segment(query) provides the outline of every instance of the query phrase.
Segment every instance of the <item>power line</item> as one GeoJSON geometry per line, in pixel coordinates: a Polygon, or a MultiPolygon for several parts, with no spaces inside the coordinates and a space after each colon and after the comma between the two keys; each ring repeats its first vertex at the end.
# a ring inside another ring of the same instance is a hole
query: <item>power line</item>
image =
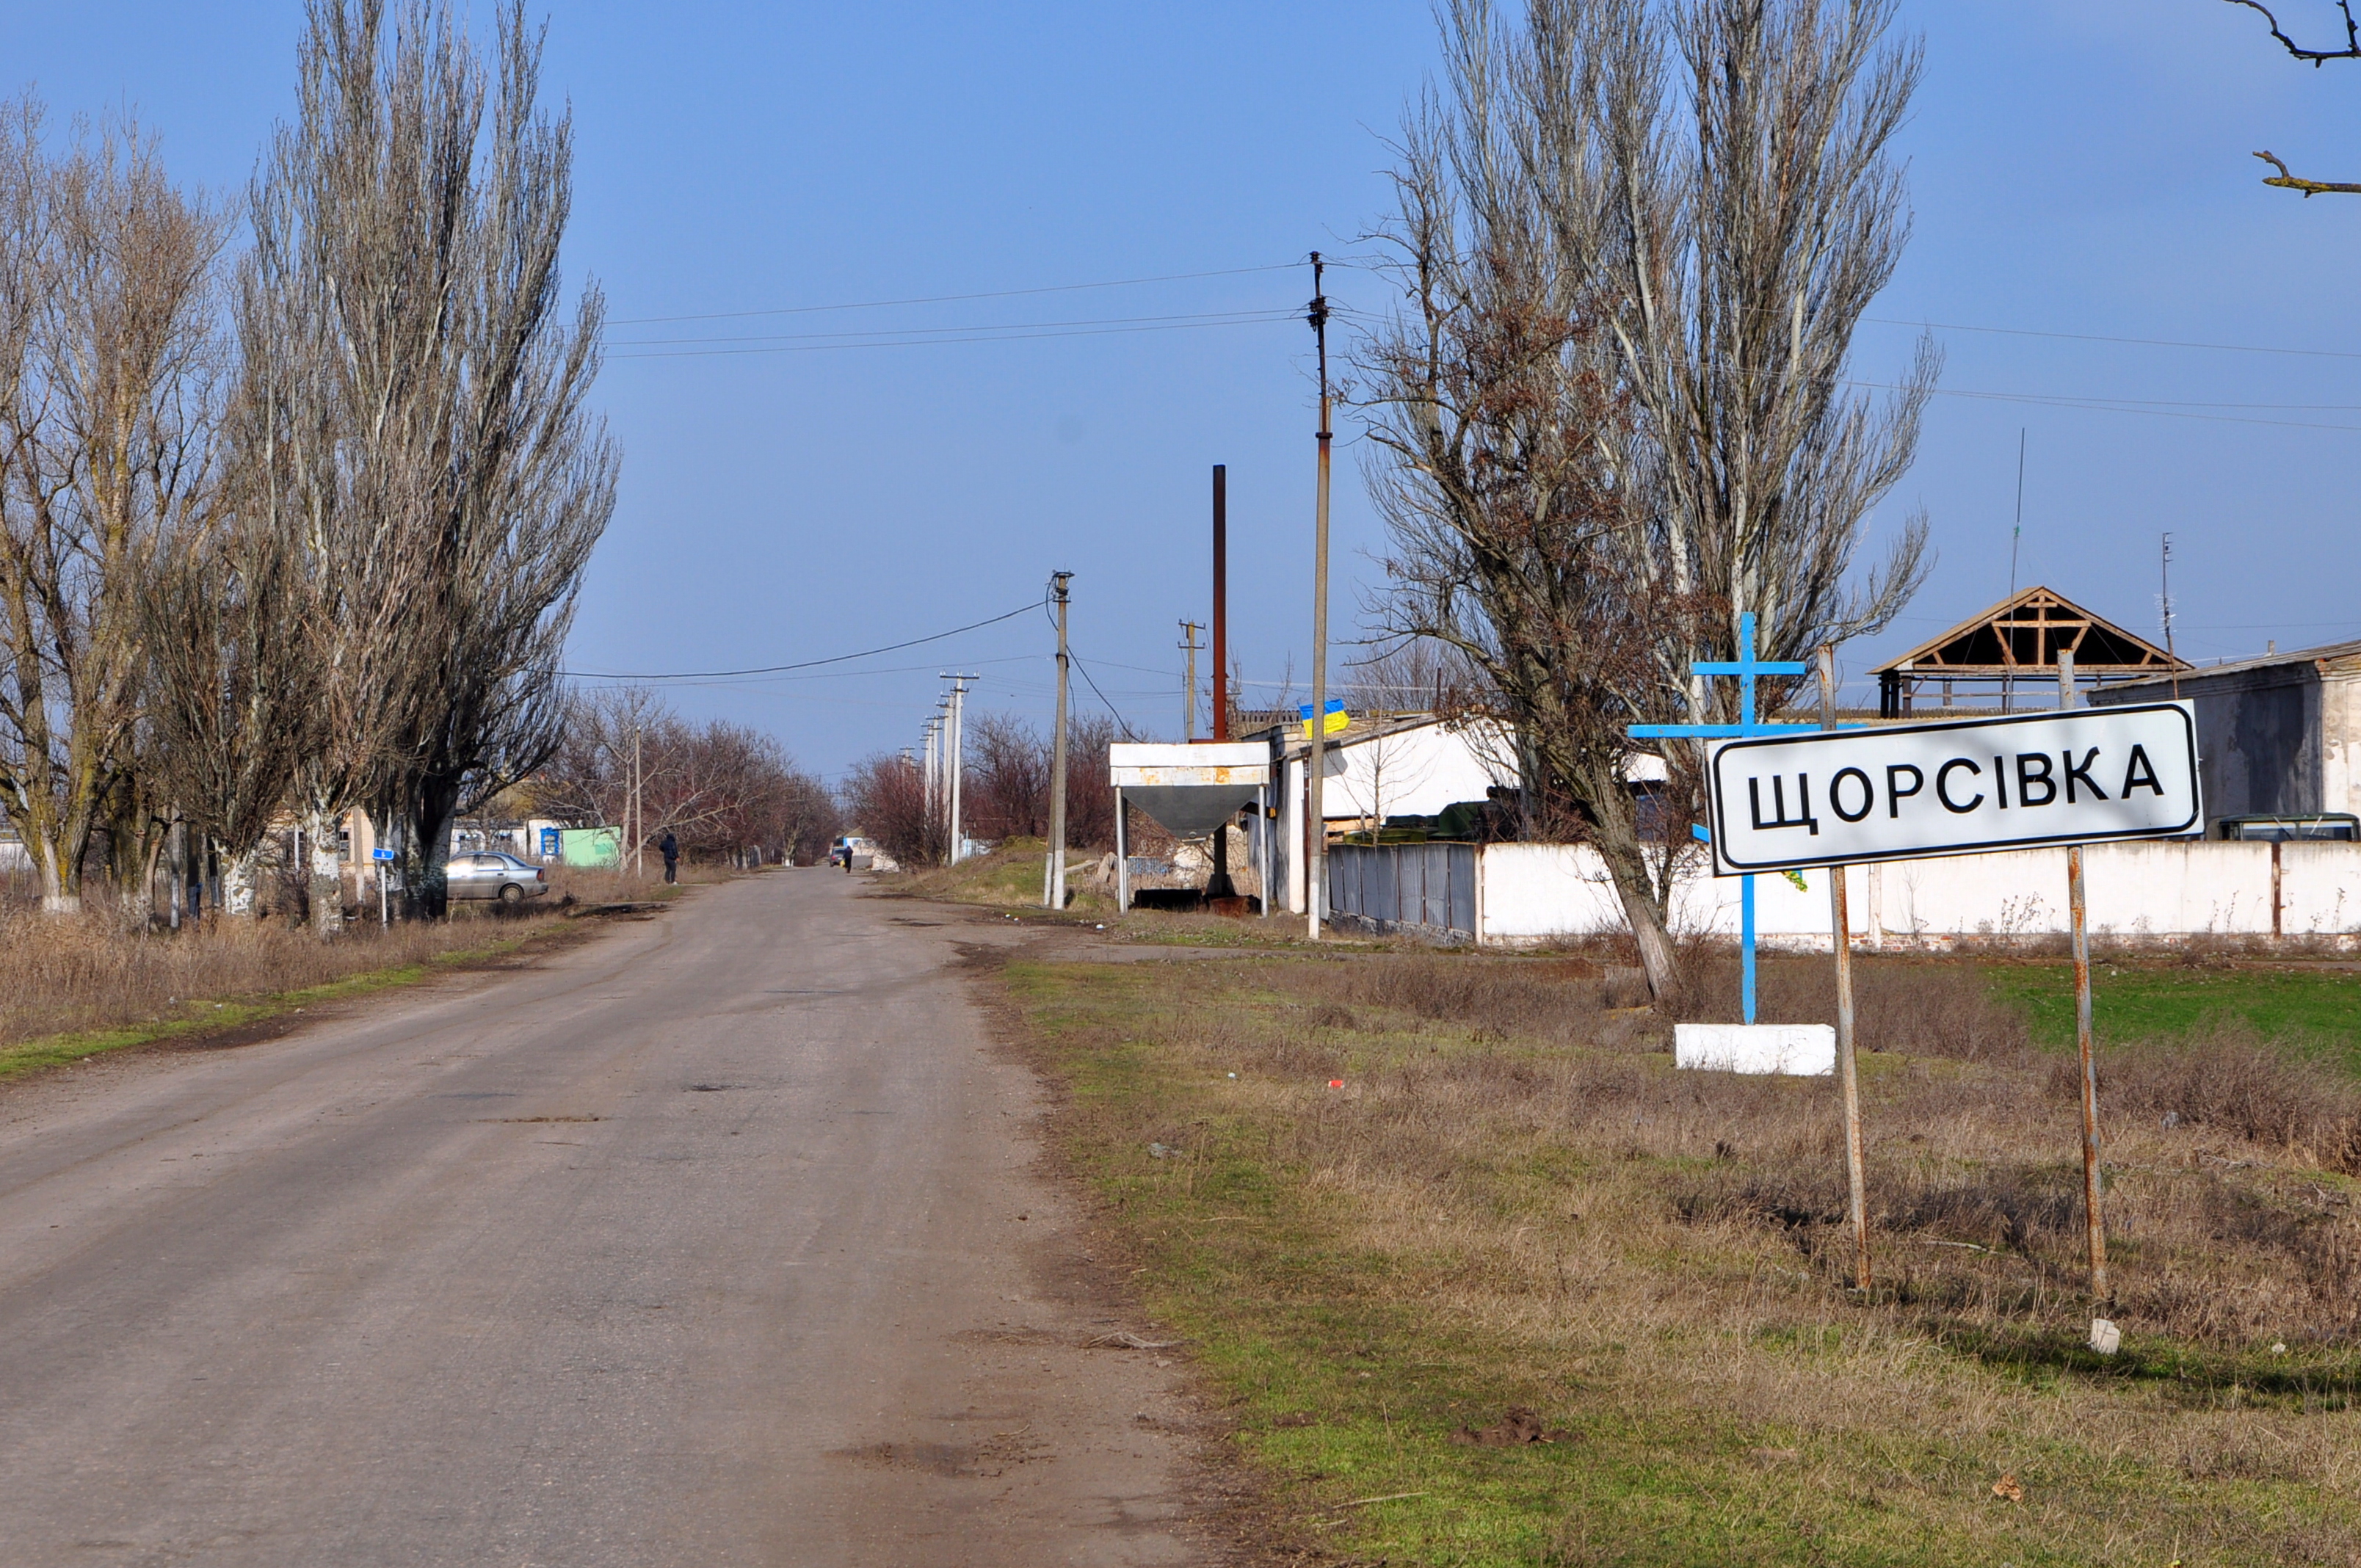
{"type": "Polygon", "coordinates": [[[936,336],[952,334],[1011,333],[1038,330],[1150,323],[1206,322],[1241,319],[1293,318],[1293,308],[1256,307],[1224,311],[1012,323],[993,323],[935,327],[914,327],[851,332],[782,334],[653,339],[630,339],[609,344],[609,347],[655,347],[677,345],[716,345],[734,344],[871,340],[875,338],[936,336]]]}
{"type": "Polygon", "coordinates": [[[819,305],[616,319],[609,325],[648,324],[689,321],[737,319],[758,316],[812,313],[1010,298],[1124,287],[1293,269],[1301,263],[1292,262],[1041,287],[819,305]]]}
{"type": "Polygon", "coordinates": [[[2158,346],[2211,351],[2320,357],[2361,358],[2361,351],[2344,351],[2221,344],[2060,332],[1862,316],[1863,322],[1941,331],[1953,331],[2147,346],[2158,346]]]}
{"type": "Polygon", "coordinates": [[[681,681],[765,675],[843,663],[929,643],[1001,622],[1032,611],[1036,604],[1028,603],[1014,610],[950,630],[866,651],[779,665],[739,670],[637,674],[566,671],[557,672],[567,678],[650,684],[681,681]]]}
{"type": "Polygon", "coordinates": [[[1099,688],[1085,664],[1073,654],[1070,645],[1068,654],[1071,664],[1082,673],[1085,681],[1124,732],[1126,740],[1137,741],[1138,738],[1116,707],[1099,688]]]}
{"type": "Polygon", "coordinates": [[[705,356],[814,352],[851,348],[885,348],[975,343],[994,343],[1094,335],[1104,335],[1206,329],[1212,327],[1264,324],[1295,318],[1292,311],[1275,311],[1267,314],[1237,314],[1236,319],[1186,321],[1162,325],[1119,326],[1065,330],[994,332],[981,335],[929,337],[914,335],[919,329],[898,334],[881,334],[873,341],[795,344],[771,347],[660,349],[653,352],[611,353],[606,356],[611,361],[664,357],[705,356]]]}
{"type": "MultiPolygon", "coordinates": [[[[2257,418],[2247,416],[2191,412],[2180,408],[2147,406],[2132,400],[2097,400],[2062,395],[1970,390],[1938,388],[1929,389],[1937,396],[1978,400],[2000,401],[2081,411],[2103,411],[2213,422],[2226,422],[2273,427],[2361,433],[2361,426],[2257,418]]],[[[1871,389],[1903,390],[1897,385],[1850,380],[1847,385],[1871,389]]],[[[2198,406],[2234,407],[2241,405],[2221,404],[2198,406]]]]}

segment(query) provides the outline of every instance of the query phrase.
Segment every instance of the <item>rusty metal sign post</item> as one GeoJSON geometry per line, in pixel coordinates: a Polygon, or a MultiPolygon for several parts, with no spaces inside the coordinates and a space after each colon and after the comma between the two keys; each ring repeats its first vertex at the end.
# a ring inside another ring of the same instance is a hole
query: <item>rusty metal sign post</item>
{"type": "MultiPolygon", "coordinates": [[[[2076,997],[2076,1029],[2080,1065],[2087,1245],[2094,1318],[2091,1343],[2093,1349],[2112,1354],[2119,1343],[2119,1332],[2105,1315],[2111,1309],[2106,1264],[2092,1014],[2092,981],[2082,850],[2079,843],[2068,849],[2069,895],[2071,952],[2076,997]]],[[[2072,652],[2059,652],[2059,707],[2070,709],[2078,705],[2072,652]]]]}

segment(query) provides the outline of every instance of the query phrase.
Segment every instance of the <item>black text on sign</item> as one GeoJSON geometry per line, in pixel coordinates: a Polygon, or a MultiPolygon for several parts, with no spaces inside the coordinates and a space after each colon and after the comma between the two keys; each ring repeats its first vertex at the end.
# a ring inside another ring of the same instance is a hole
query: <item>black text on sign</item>
{"type": "Polygon", "coordinates": [[[1724,741],[1710,749],[1708,770],[1715,870],[1723,874],[2058,844],[2182,835],[2201,830],[2202,823],[2192,710],[2183,702],[1724,741]]]}

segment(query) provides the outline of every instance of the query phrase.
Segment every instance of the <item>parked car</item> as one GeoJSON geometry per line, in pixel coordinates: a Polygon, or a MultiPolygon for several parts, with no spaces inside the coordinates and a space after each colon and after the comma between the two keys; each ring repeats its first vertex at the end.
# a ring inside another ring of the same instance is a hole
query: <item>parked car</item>
{"type": "Polygon", "coordinates": [[[858,836],[844,836],[837,839],[831,847],[828,862],[832,866],[844,866],[858,865],[860,860],[865,860],[871,855],[871,847],[867,839],[858,836]]]}
{"type": "Polygon", "coordinates": [[[548,892],[545,871],[502,852],[468,852],[452,856],[445,870],[448,896],[453,899],[495,899],[512,906],[548,892]]]}

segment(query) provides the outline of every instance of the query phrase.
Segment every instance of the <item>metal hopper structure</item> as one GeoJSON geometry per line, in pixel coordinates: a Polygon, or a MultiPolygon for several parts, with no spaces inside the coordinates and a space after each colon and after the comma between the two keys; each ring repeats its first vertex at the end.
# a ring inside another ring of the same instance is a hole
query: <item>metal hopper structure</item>
{"type": "MultiPolygon", "coordinates": [[[[1115,743],[1109,748],[1110,776],[1115,794],[1119,908],[1130,908],[1127,844],[1124,827],[1126,805],[1137,807],[1179,839],[1206,837],[1234,821],[1244,808],[1257,806],[1257,821],[1266,819],[1270,776],[1269,748],[1261,742],[1191,743],[1115,743]]],[[[1269,835],[1258,833],[1263,886],[1268,886],[1269,835]]]]}

